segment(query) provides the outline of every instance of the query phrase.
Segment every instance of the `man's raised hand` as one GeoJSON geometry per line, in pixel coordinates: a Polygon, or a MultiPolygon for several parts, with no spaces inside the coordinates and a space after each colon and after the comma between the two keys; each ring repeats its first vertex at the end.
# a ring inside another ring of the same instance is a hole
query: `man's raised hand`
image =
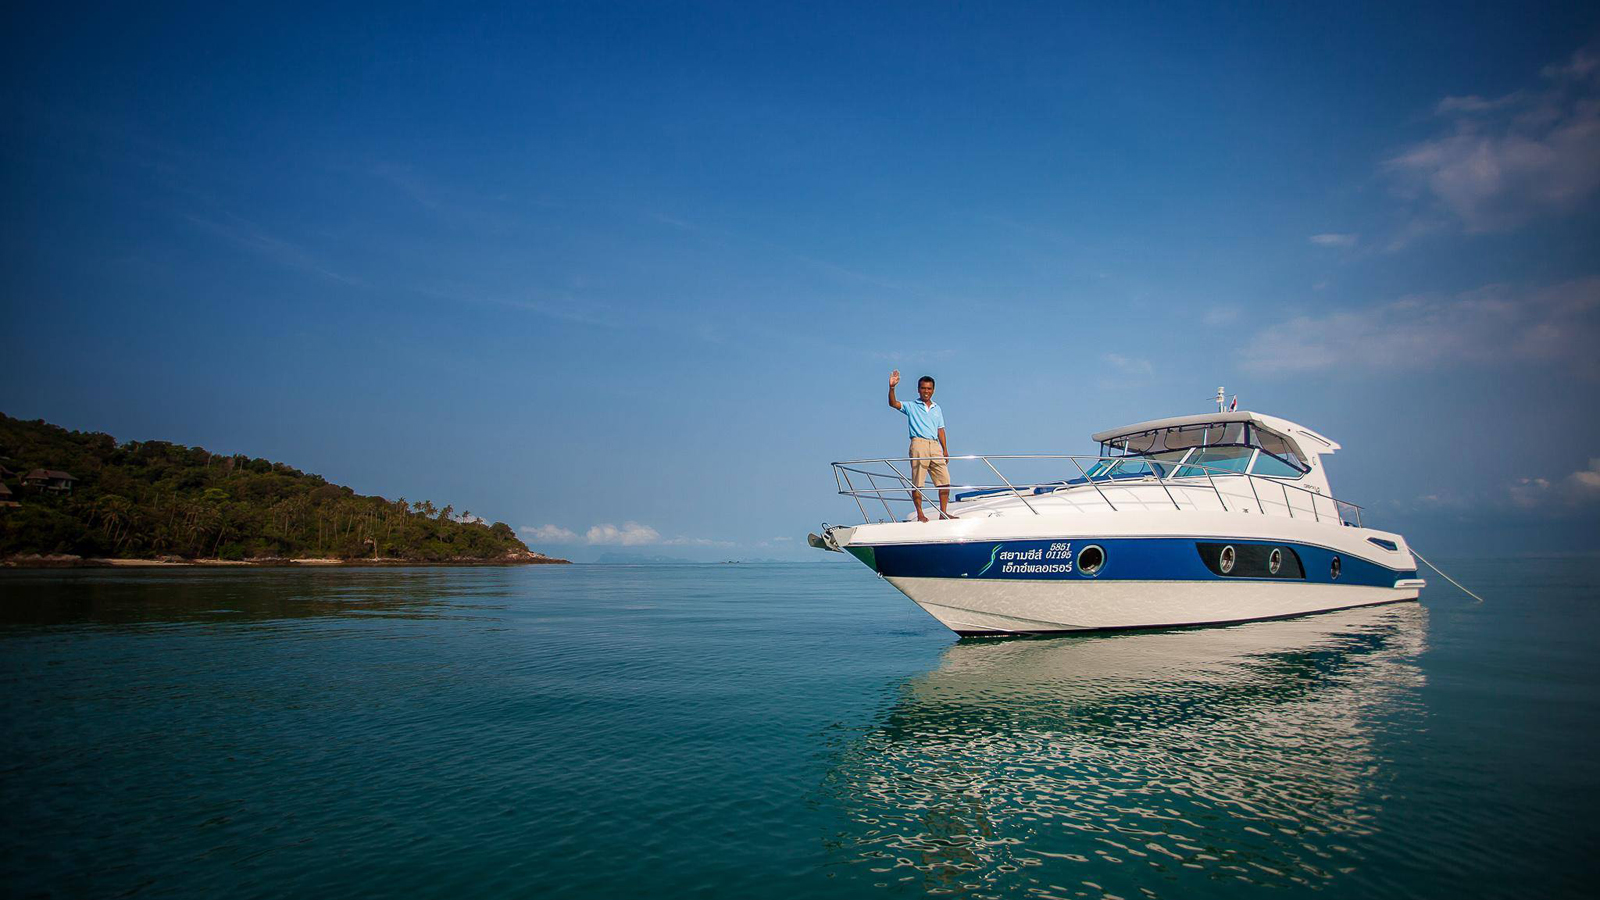
{"type": "Polygon", "coordinates": [[[892,388],[898,385],[900,378],[900,374],[898,370],[893,370],[889,380],[889,386],[892,388]]]}

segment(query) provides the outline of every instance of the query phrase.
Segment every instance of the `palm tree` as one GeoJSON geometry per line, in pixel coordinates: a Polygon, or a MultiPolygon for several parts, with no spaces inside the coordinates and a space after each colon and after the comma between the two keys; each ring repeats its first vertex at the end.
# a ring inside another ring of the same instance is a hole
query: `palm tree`
{"type": "Polygon", "coordinates": [[[101,520],[103,534],[108,538],[113,538],[113,534],[120,531],[126,523],[129,509],[129,502],[118,494],[108,494],[99,498],[95,505],[96,512],[101,520]]]}

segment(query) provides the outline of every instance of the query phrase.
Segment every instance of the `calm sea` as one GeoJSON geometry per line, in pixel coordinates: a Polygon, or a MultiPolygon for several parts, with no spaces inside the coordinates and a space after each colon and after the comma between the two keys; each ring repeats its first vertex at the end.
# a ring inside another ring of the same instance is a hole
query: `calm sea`
{"type": "Polygon", "coordinates": [[[1227,628],[1045,639],[960,641],[861,566],[851,564],[292,571],[0,572],[0,879],[8,896],[289,897],[814,896],[1287,897],[1595,896],[1600,889],[1600,584],[1591,560],[1439,561],[1489,600],[1477,605],[1435,577],[1422,603],[1227,628]]]}

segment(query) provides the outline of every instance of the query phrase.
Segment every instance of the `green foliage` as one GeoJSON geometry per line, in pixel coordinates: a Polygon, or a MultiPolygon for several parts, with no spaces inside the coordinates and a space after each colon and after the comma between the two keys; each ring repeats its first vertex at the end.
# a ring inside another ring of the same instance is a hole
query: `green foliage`
{"type": "Polygon", "coordinates": [[[490,560],[528,551],[508,524],[454,521],[451,508],[364,495],[280,463],[238,455],[228,456],[160,441],[117,443],[110,435],[70,431],[41,421],[23,421],[0,414],[0,463],[18,474],[7,482],[22,507],[0,511],[0,557],[21,553],[63,553],[99,557],[151,557],[169,555],[191,558],[332,557],[352,560],[376,556],[421,561],[490,560]],[[70,496],[21,488],[20,477],[35,468],[65,470],[77,479],[70,496]]]}

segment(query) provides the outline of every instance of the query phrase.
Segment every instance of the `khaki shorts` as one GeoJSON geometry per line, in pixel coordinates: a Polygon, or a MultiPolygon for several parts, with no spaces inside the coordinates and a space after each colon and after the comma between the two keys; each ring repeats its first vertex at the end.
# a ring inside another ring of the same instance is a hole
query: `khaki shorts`
{"type": "Polygon", "coordinates": [[[944,450],[938,441],[921,438],[912,438],[909,455],[912,460],[912,485],[919,487],[923,485],[925,477],[931,473],[934,486],[946,486],[950,484],[948,464],[944,458],[944,450]]]}

